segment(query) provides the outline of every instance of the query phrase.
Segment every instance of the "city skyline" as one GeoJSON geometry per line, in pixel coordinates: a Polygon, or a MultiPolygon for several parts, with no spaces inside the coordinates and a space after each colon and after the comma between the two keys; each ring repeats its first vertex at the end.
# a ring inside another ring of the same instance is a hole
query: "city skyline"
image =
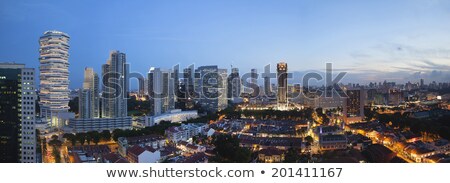
{"type": "MultiPolygon", "coordinates": [[[[300,167],[291,168],[287,166],[268,168],[256,165],[257,175],[303,180],[337,180],[344,168],[346,176],[350,176],[346,167],[337,166],[320,168],[304,166],[308,163],[450,163],[450,23],[450,1],[438,0],[359,1],[355,0],[288,0],[284,1],[252,0],[233,0],[217,1],[195,0],[149,1],[139,0],[128,2],[117,0],[62,2],[55,0],[19,0],[14,1],[0,1],[0,56],[0,163],[252,163],[302,163],[300,167]]],[[[175,177],[190,171],[187,165],[176,171],[159,171],[157,164],[153,164],[149,169],[118,169],[108,165],[107,177],[133,178],[175,177]]],[[[216,175],[201,167],[195,168],[215,178],[223,177],[238,178],[241,173],[220,175],[220,166],[215,166],[216,175]]],[[[409,169],[399,168],[399,172],[414,172],[409,169]]],[[[189,176],[180,181],[197,181],[189,176]]],[[[246,172],[253,174],[253,169],[242,169],[242,173],[246,172]]],[[[92,171],[87,176],[102,174],[92,171]]],[[[211,179],[201,173],[197,177],[211,179]]],[[[432,171],[434,177],[443,173],[432,171]]]]}
{"type": "Polygon", "coordinates": [[[38,37],[45,31],[55,29],[67,33],[71,36],[70,63],[70,89],[80,88],[82,84],[84,67],[92,67],[99,72],[110,50],[120,50],[127,54],[130,71],[135,71],[145,74],[150,67],[170,68],[179,63],[182,69],[192,64],[198,66],[216,64],[221,68],[237,67],[242,72],[249,72],[254,68],[262,72],[264,65],[284,61],[290,64],[290,71],[303,73],[309,70],[323,71],[327,62],[333,63],[335,70],[349,72],[343,81],[366,83],[386,80],[400,82],[418,82],[421,77],[428,83],[434,80],[438,82],[450,80],[449,50],[444,47],[450,43],[448,36],[449,25],[443,23],[449,16],[449,1],[399,1],[386,4],[382,1],[367,3],[347,1],[341,3],[331,2],[312,3],[308,1],[279,3],[267,2],[258,2],[256,7],[252,1],[242,2],[235,1],[190,3],[180,2],[168,4],[162,2],[138,3],[128,3],[121,14],[104,13],[125,4],[117,2],[109,3],[96,2],[87,7],[82,6],[83,3],[70,3],[66,6],[57,2],[32,2],[22,1],[18,3],[2,2],[1,10],[2,16],[1,26],[12,28],[2,30],[0,48],[5,51],[0,53],[1,61],[24,63],[29,67],[38,68],[38,37]],[[80,16],[76,11],[79,7],[89,14],[80,16]],[[42,9],[46,10],[31,17],[27,15],[42,9]],[[60,12],[58,19],[52,19],[50,15],[60,12]],[[13,33],[22,35],[17,37],[8,36],[13,33]],[[204,18],[204,14],[211,15],[204,18]]]}

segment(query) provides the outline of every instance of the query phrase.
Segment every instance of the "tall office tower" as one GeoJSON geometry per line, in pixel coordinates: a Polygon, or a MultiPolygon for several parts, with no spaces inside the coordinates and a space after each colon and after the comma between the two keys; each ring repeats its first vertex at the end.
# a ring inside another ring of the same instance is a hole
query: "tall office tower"
{"type": "Polygon", "coordinates": [[[94,72],[93,68],[85,68],[84,76],[84,80],[82,89],[80,89],[79,94],[79,117],[82,118],[99,118],[100,116],[99,101],[99,79],[98,74],[94,72]]]}
{"type": "Polygon", "coordinates": [[[139,97],[143,97],[145,94],[145,78],[138,78],[138,82],[139,86],[137,87],[139,87],[138,94],[139,97]]]}
{"type": "Polygon", "coordinates": [[[182,98],[178,98],[179,106],[180,109],[193,109],[194,107],[194,99],[196,95],[194,89],[194,75],[193,70],[194,72],[193,65],[192,65],[183,70],[183,84],[181,88],[181,92],[183,93],[183,97],[182,98]]]}
{"type": "Polygon", "coordinates": [[[226,108],[227,102],[226,96],[227,88],[226,89],[227,82],[226,69],[220,69],[215,65],[213,66],[204,66],[198,67],[196,71],[199,75],[197,80],[195,84],[196,90],[199,94],[199,95],[196,99],[200,104],[203,108],[209,111],[217,111],[226,108]]]}
{"type": "Polygon", "coordinates": [[[35,112],[35,102],[37,98],[35,91],[34,68],[25,68],[25,64],[4,63],[0,63],[0,162],[12,162],[33,163],[37,161],[36,157],[35,112]]]}
{"type": "Polygon", "coordinates": [[[287,75],[288,77],[287,68],[287,63],[283,62],[281,62],[277,64],[277,82],[278,80],[277,100],[278,110],[287,110],[288,108],[287,89],[287,75]]]}
{"type": "Polygon", "coordinates": [[[237,68],[232,68],[231,71],[230,75],[229,75],[227,80],[228,84],[227,88],[228,88],[227,94],[229,99],[233,101],[233,102],[240,97],[241,91],[241,79],[239,73],[239,69],[237,68]]]}
{"type": "Polygon", "coordinates": [[[173,85],[174,99],[174,103],[177,103],[178,101],[178,96],[181,96],[180,87],[179,72],[179,65],[178,65],[174,67],[172,73],[171,71],[170,77],[169,79],[173,81],[173,85]]]}
{"type": "Polygon", "coordinates": [[[59,123],[57,117],[59,112],[67,112],[69,108],[68,104],[69,102],[69,69],[68,71],[69,64],[68,60],[69,56],[69,41],[70,37],[65,33],[57,31],[47,31],[39,38],[40,48],[39,50],[40,54],[39,58],[40,64],[40,102],[40,114],[42,118],[47,120],[52,127],[60,127],[63,125],[59,123]]]}
{"type": "Polygon", "coordinates": [[[91,94],[92,94],[91,90],[87,89],[81,88],[80,89],[78,92],[78,98],[79,112],[79,116],[77,117],[85,119],[93,118],[93,112],[91,107],[93,102],[91,98],[91,94]]]}
{"type": "Polygon", "coordinates": [[[266,76],[265,78],[264,76],[264,92],[266,96],[271,96],[272,94],[271,84],[270,77],[266,76]]]}
{"type": "Polygon", "coordinates": [[[144,96],[147,96],[148,94],[148,78],[144,78],[144,96]]]}
{"type": "MultiPolygon", "coordinates": [[[[257,69],[251,69],[251,78],[250,82],[254,84],[258,85],[258,76],[257,69]]],[[[260,94],[258,92],[254,91],[251,89],[250,93],[252,97],[256,97],[260,94]]]]}
{"type": "Polygon", "coordinates": [[[112,51],[108,60],[107,63],[102,66],[102,80],[103,84],[102,101],[102,117],[106,118],[127,117],[127,108],[128,86],[128,77],[127,75],[128,71],[128,67],[126,64],[126,54],[118,51],[112,51]]]}
{"type": "Polygon", "coordinates": [[[163,78],[165,82],[163,86],[168,88],[168,98],[167,96],[164,100],[164,110],[167,111],[174,109],[175,109],[175,104],[177,99],[176,95],[176,91],[175,87],[179,87],[179,83],[177,84],[174,83],[178,82],[180,81],[174,81],[176,80],[172,77],[171,77],[173,72],[170,69],[165,71],[168,74],[164,74],[165,77],[163,78]]]}
{"type": "Polygon", "coordinates": [[[228,106],[227,87],[228,84],[227,79],[228,74],[227,73],[227,69],[218,69],[219,78],[218,81],[218,93],[219,91],[218,100],[218,110],[222,110],[227,108],[228,106]]]}
{"type": "Polygon", "coordinates": [[[344,119],[346,123],[350,123],[359,122],[363,120],[364,116],[364,100],[363,96],[364,96],[361,89],[349,89],[346,91],[347,97],[345,104],[343,114],[344,112],[344,119]]]}
{"type": "Polygon", "coordinates": [[[420,87],[424,87],[424,79],[420,79],[420,87]]]}
{"type": "Polygon", "coordinates": [[[194,71],[193,67],[187,67],[189,68],[185,68],[183,71],[184,78],[182,78],[186,81],[184,82],[186,86],[189,86],[186,88],[190,88],[193,92],[194,84],[194,75],[193,71],[194,71]]]}
{"type": "Polygon", "coordinates": [[[148,79],[149,83],[148,84],[149,100],[151,105],[150,110],[150,115],[159,115],[173,109],[175,105],[174,100],[174,81],[170,78],[171,74],[170,70],[163,70],[159,68],[155,68],[151,67],[148,75],[148,79]]]}

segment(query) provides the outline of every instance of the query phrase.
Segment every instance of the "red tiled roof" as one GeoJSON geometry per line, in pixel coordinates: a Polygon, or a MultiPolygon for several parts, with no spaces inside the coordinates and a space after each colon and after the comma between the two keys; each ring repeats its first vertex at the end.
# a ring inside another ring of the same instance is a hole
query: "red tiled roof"
{"type": "Polygon", "coordinates": [[[157,151],[157,150],[149,146],[145,146],[144,148],[146,148],[144,149],[153,153],[156,151],[157,151]]]}
{"type": "Polygon", "coordinates": [[[106,160],[111,163],[130,163],[125,159],[123,158],[119,155],[115,153],[110,153],[103,155],[103,159],[106,160]]]}
{"type": "Polygon", "coordinates": [[[103,159],[108,161],[109,162],[113,163],[119,160],[120,159],[118,155],[114,153],[110,153],[103,155],[103,159]]]}
{"type": "Polygon", "coordinates": [[[164,137],[160,135],[153,134],[151,135],[140,136],[132,137],[126,137],[127,143],[130,145],[138,144],[142,143],[151,142],[162,140],[164,140],[164,137]]]}
{"type": "Polygon", "coordinates": [[[263,149],[259,151],[259,154],[264,154],[266,156],[278,155],[282,155],[283,153],[284,152],[276,148],[266,148],[268,149],[263,149]]]}
{"type": "Polygon", "coordinates": [[[127,153],[130,153],[137,156],[141,154],[146,150],[138,145],[135,145],[127,149],[127,153]]]}
{"type": "Polygon", "coordinates": [[[197,153],[187,158],[182,162],[186,163],[199,163],[206,162],[204,161],[208,159],[208,158],[205,153],[197,153]]]}

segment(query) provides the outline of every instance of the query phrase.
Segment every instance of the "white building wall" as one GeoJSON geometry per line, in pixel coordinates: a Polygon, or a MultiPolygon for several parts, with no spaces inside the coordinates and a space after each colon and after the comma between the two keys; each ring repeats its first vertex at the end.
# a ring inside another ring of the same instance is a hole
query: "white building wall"
{"type": "Polygon", "coordinates": [[[160,151],[158,150],[154,151],[156,152],[151,152],[147,150],[138,156],[138,163],[157,163],[160,159],[161,158],[160,151]]]}
{"type": "Polygon", "coordinates": [[[36,158],[36,136],[35,131],[36,133],[35,126],[35,101],[37,100],[37,96],[35,92],[35,79],[34,75],[35,75],[34,69],[30,68],[23,68],[22,71],[22,104],[21,102],[22,108],[22,117],[21,152],[21,162],[26,163],[35,163],[37,159],[36,158]]]}

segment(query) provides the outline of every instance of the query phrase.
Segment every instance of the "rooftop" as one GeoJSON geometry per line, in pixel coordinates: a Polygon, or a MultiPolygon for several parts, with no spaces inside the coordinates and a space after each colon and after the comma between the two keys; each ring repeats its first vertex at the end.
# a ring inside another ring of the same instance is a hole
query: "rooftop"
{"type": "Polygon", "coordinates": [[[263,149],[259,151],[259,154],[264,154],[266,156],[280,155],[284,154],[284,151],[281,150],[277,148],[268,147],[270,148],[263,149]]]}

